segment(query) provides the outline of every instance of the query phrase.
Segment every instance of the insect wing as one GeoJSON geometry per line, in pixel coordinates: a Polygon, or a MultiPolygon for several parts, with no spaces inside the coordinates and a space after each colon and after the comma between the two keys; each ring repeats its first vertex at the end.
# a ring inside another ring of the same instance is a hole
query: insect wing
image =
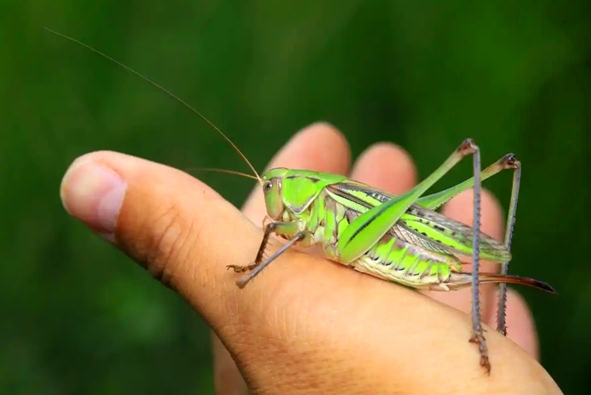
{"type": "MultiPolygon", "coordinates": [[[[414,204],[401,218],[397,225],[413,233],[418,237],[424,238],[436,243],[439,247],[452,254],[462,256],[471,257],[473,249],[473,241],[474,229],[471,227],[437,212],[414,204]]],[[[493,238],[481,232],[480,233],[480,254],[482,258],[494,262],[506,262],[511,260],[511,254],[504,245],[493,238]]]]}
{"type": "MultiPolygon", "coordinates": [[[[437,212],[415,204],[410,207],[393,230],[393,234],[405,241],[437,253],[443,253],[471,257],[474,231],[471,227],[437,212]]],[[[340,183],[331,185],[327,188],[330,194],[337,202],[358,213],[362,213],[395,197],[396,195],[360,182],[352,181],[345,181],[340,183]]],[[[511,254],[501,243],[480,231],[480,250],[482,258],[494,262],[505,262],[511,260],[511,254]]]]}

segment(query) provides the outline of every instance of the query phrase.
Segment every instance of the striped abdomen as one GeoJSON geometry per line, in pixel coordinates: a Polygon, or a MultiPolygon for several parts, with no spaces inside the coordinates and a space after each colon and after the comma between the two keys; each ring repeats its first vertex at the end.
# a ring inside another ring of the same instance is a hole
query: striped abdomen
{"type": "Polygon", "coordinates": [[[385,280],[392,281],[416,288],[423,289],[441,290],[445,291],[450,290],[446,284],[452,280],[453,273],[461,272],[461,262],[453,256],[431,252],[403,241],[398,237],[389,234],[351,265],[357,270],[380,278],[385,280]]]}
{"type": "MultiPolygon", "coordinates": [[[[389,281],[393,281],[417,288],[448,290],[444,283],[449,282],[453,271],[457,272],[461,270],[460,261],[452,255],[430,251],[412,244],[405,240],[421,245],[421,240],[414,240],[414,234],[409,232],[404,234],[405,230],[399,227],[393,227],[389,233],[385,236],[360,258],[348,265],[357,270],[389,281]]],[[[298,219],[307,224],[306,229],[313,234],[309,244],[321,244],[330,259],[339,262],[338,257],[334,253],[338,244],[340,235],[346,228],[360,213],[344,206],[335,201],[329,194],[322,193],[306,212],[299,215],[298,219]]]]}

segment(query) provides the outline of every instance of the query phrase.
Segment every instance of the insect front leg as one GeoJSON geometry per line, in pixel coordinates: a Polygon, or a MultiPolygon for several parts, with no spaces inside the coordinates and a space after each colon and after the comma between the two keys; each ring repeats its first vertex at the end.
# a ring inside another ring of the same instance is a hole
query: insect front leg
{"type": "Polygon", "coordinates": [[[236,273],[251,272],[235,282],[241,289],[251,280],[255,277],[267,266],[274,260],[296,243],[305,239],[307,235],[307,231],[301,231],[298,222],[274,222],[266,225],[263,239],[260,246],[254,261],[252,264],[243,266],[239,265],[227,265],[227,269],[233,269],[236,273]],[[286,236],[289,240],[286,244],[264,261],[264,256],[270,237],[273,233],[286,236]]]}

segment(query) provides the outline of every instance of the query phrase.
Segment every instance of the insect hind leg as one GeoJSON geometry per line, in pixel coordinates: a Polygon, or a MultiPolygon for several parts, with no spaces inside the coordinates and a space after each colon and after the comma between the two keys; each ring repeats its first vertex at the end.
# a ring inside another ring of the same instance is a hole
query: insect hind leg
{"type": "MultiPolygon", "coordinates": [[[[507,217],[507,221],[505,229],[504,243],[506,248],[510,251],[515,222],[516,220],[516,212],[520,187],[521,171],[521,164],[514,156],[513,158],[512,164],[514,170],[510,201],[509,210],[507,217]]],[[[506,336],[507,332],[506,323],[506,318],[507,284],[499,284],[499,296],[497,308],[497,331],[506,336]]],[[[507,274],[509,262],[503,262],[501,265],[501,274],[503,275],[507,274]]]]}
{"type": "MultiPolygon", "coordinates": [[[[512,238],[516,216],[516,211],[520,186],[521,172],[521,163],[514,154],[510,153],[504,156],[481,172],[479,177],[481,182],[495,175],[503,170],[514,170],[511,197],[505,230],[504,245],[510,251],[512,238]]],[[[474,176],[457,185],[440,192],[423,197],[418,199],[417,203],[422,206],[433,210],[438,208],[460,193],[474,186],[475,182],[474,176]]],[[[506,306],[507,284],[499,283],[499,296],[497,306],[497,331],[506,336],[507,332],[506,323],[506,306]]],[[[507,274],[509,261],[501,263],[501,274],[507,274]]]]}
{"type": "MultiPolygon", "coordinates": [[[[426,196],[422,197],[417,200],[418,204],[434,211],[462,192],[474,187],[474,177],[473,177],[445,190],[426,196]]],[[[505,155],[480,173],[480,180],[481,182],[495,175],[504,170],[515,169],[519,168],[519,162],[514,154],[510,153],[505,155]]]]}
{"type": "Polygon", "coordinates": [[[488,351],[485,338],[484,337],[481,319],[479,295],[479,269],[480,259],[479,254],[480,246],[481,198],[481,170],[480,149],[475,143],[471,141],[473,154],[473,179],[474,183],[473,220],[473,248],[472,261],[473,265],[472,282],[472,335],[469,341],[478,345],[480,356],[480,365],[484,367],[487,373],[490,374],[491,367],[488,355],[488,351]]]}

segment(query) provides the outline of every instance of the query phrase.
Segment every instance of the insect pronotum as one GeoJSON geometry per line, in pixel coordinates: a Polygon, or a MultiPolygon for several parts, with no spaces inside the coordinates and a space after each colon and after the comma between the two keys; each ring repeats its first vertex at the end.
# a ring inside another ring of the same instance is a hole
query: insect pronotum
{"type": "Polygon", "coordinates": [[[480,364],[489,374],[491,368],[481,322],[479,299],[479,283],[497,283],[500,287],[497,318],[497,330],[505,336],[506,283],[521,284],[556,294],[550,285],[537,280],[507,274],[521,173],[521,166],[514,154],[507,154],[485,169],[481,171],[480,150],[473,140],[467,139],[431,174],[412,189],[398,196],[340,175],[303,170],[280,168],[271,169],[260,175],[236,145],[215,125],[187,103],[161,86],[127,66],[82,42],[46,28],[50,32],[83,46],[122,67],[151,84],[182,104],[200,117],[221,135],[243,159],[255,176],[228,170],[220,170],[256,179],[263,189],[268,216],[273,220],[264,227],[264,236],[253,263],[246,265],[227,265],[228,269],[247,274],[236,282],[241,289],[275,259],[296,243],[304,247],[317,244],[321,246],[327,258],[372,276],[418,289],[446,291],[472,286],[472,333],[469,341],[477,344],[480,355],[480,364]],[[480,198],[482,181],[506,169],[514,169],[512,190],[504,244],[475,229],[480,229],[480,198]],[[472,228],[434,211],[453,197],[470,188],[474,189],[474,211],[472,228]],[[473,177],[457,185],[435,194],[424,196],[427,191],[463,158],[469,155],[473,156],[473,177]],[[286,239],[287,243],[266,259],[264,254],[272,233],[286,239]],[[479,273],[480,258],[501,264],[501,273],[479,273]],[[473,265],[472,273],[462,271],[461,257],[471,257],[473,265]]]}

